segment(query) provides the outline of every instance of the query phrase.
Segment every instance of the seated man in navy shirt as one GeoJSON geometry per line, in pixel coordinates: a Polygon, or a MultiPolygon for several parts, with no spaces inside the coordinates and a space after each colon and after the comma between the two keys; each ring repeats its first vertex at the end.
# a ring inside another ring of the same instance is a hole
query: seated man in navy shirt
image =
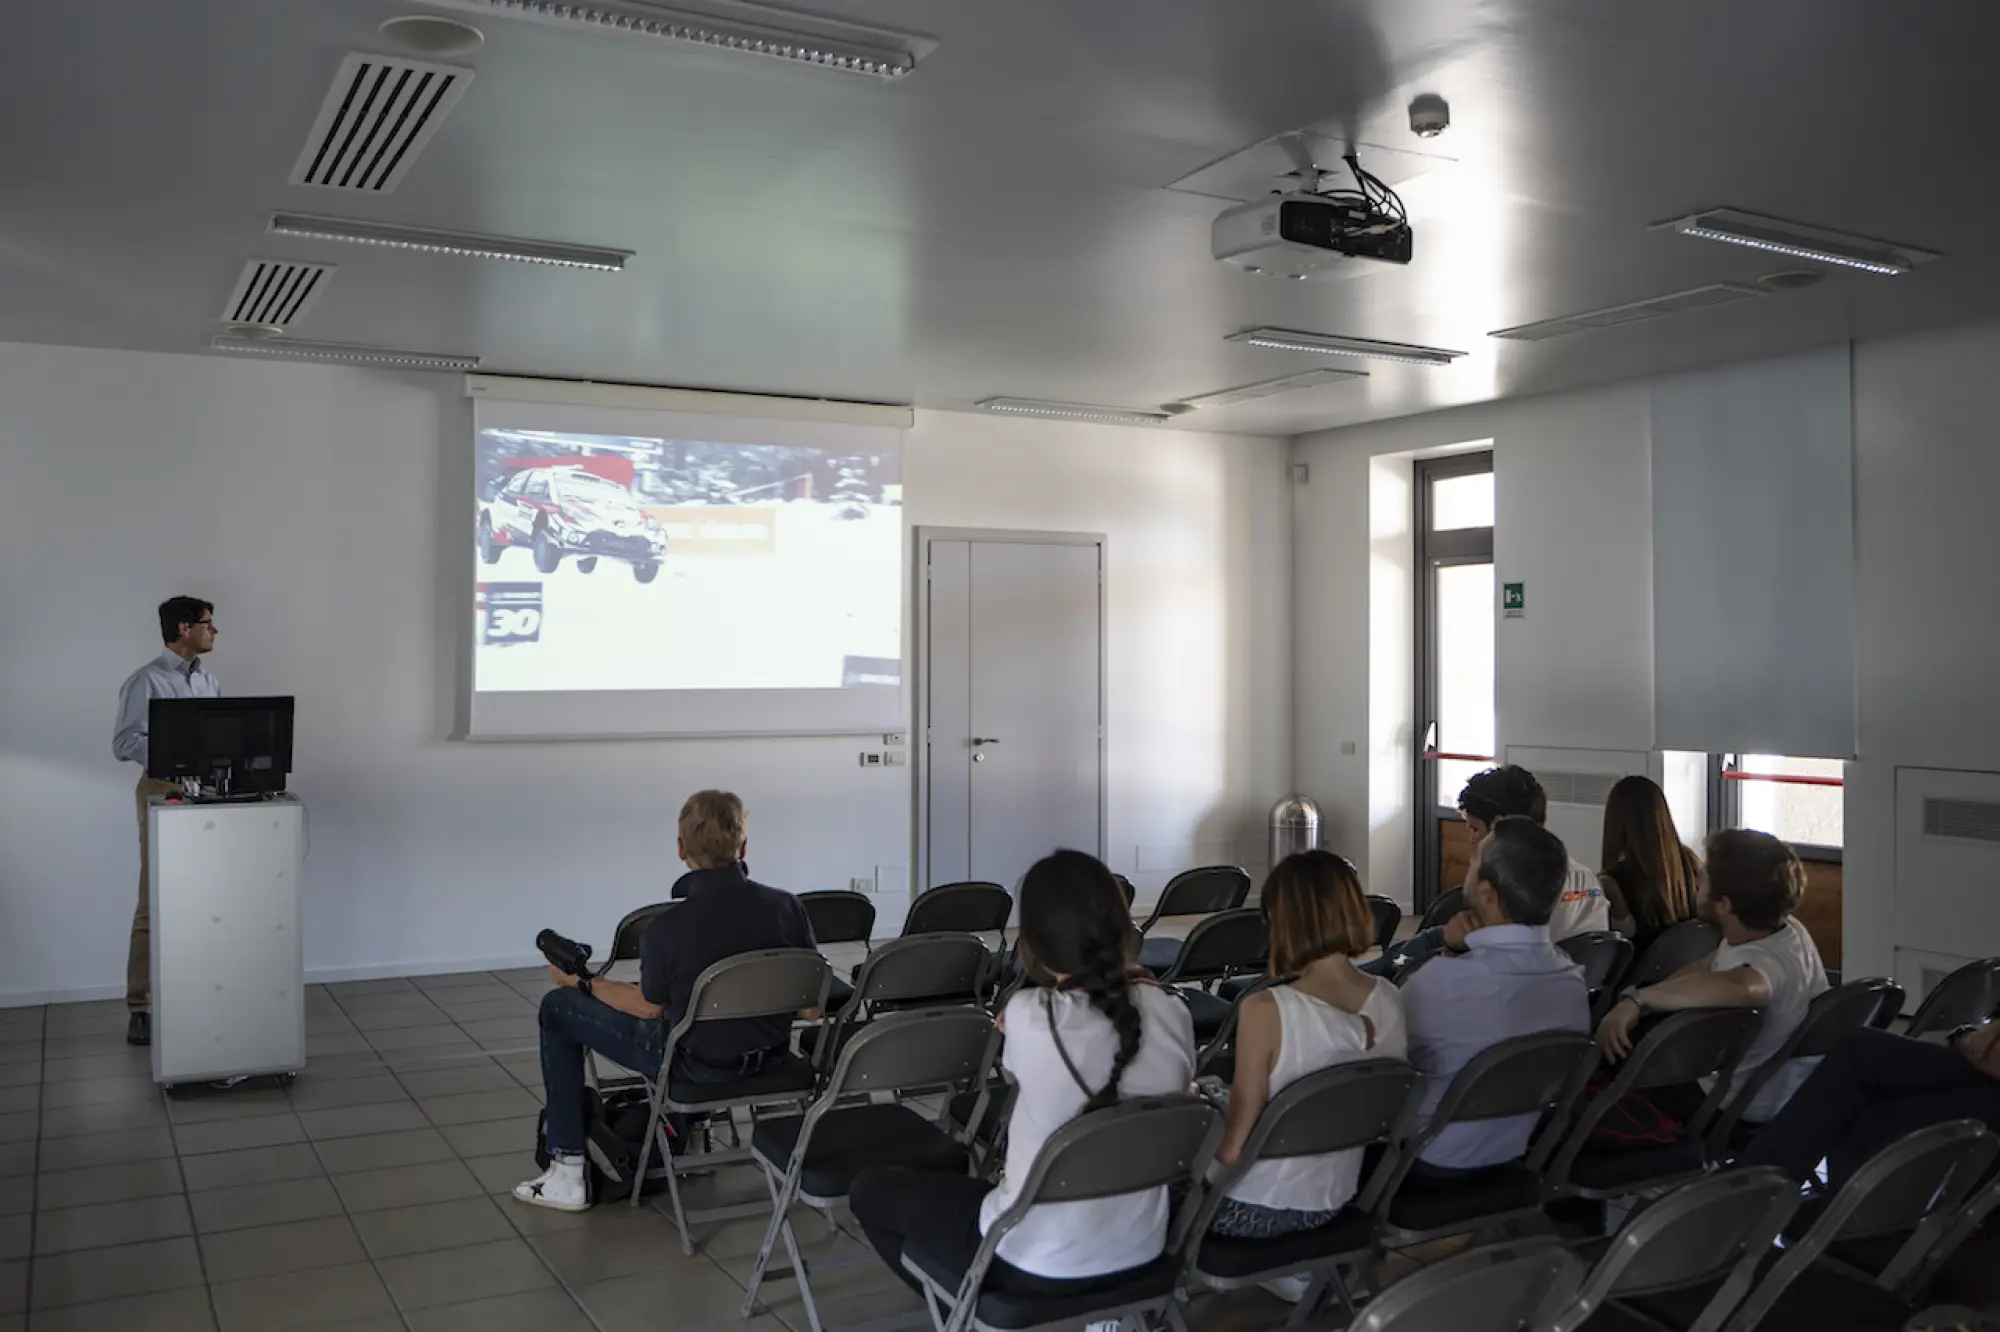
{"type": "MultiPolygon", "coordinates": [[[[741,865],[747,844],[744,803],[732,793],[709,790],[691,795],[680,812],[678,852],[691,871],[676,883],[672,896],[683,901],[651,922],[641,941],[641,979],[638,985],[601,978],[581,979],[550,967],[554,989],[545,996],[540,1009],[541,1057],[546,1096],[546,1137],[552,1163],[542,1176],[517,1186],[513,1195],[523,1202],[570,1212],[590,1207],[584,1166],[585,1048],[651,1078],[659,1073],[667,1035],[686,1011],[695,980],[708,966],[736,954],[772,948],[815,946],[806,913],[792,894],[752,882],[741,865]]],[[[790,1019],[782,1016],[707,1023],[693,1029],[676,1053],[675,1076],[698,1082],[729,1082],[756,1073],[766,1058],[789,1048],[790,1019]]]]}

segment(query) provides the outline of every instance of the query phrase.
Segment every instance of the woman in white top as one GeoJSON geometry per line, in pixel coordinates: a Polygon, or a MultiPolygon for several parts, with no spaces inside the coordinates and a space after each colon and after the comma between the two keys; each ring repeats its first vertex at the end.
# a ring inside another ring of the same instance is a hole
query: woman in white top
{"type": "MultiPolygon", "coordinates": [[[[1366,1058],[1405,1059],[1407,1042],[1400,992],[1391,981],[1361,972],[1349,960],[1372,946],[1373,923],[1353,864],[1326,850],[1292,854],[1272,870],[1262,889],[1261,905],[1270,929],[1271,975],[1290,977],[1289,982],[1255,993],[1243,1002],[1237,1027],[1235,1072],[1227,1109],[1226,1133],[1216,1158],[1224,1165],[1235,1163],[1269,1099],[1303,1076],[1340,1063],[1366,1058]]],[[[1364,1153],[1358,1148],[1316,1156],[1257,1162],[1233,1185],[1215,1213],[1211,1232],[1231,1237],[1264,1238],[1315,1228],[1330,1222],[1357,1192],[1364,1153]]]]}
{"type": "MultiPolygon", "coordinates": [[[[1116,1104],[1122,1097],[1186,1092],[1192,1077],[1195,1044],[1187,1006],[1169,992],[1133,974],[1125,949],[1132,922],[1122,893],[1106,866],[1080,851],[1055,852],[1027,871],[1018,894],[1021,956],[1031,982],[1015,993],[999,1019],[1007,1038],[1002,1066],[1018,1086],[1008,1130],[1004,1178],[996,1185],[959,1174],[888,1166],[864,1169],[851,1185],[849,1207],[891,1270],[914,1286],[901,1261],[906,1242],[951,1265],[967,1267],[992,1223],[1013,1204],[1038,1152],[1053,1133],[1079,1115],[1116,1104]]],[[[1171,1210],[1165,1187],[1134,1195],[1035,1206],[1000,1242],[987,1286],[1045,1294],[1078,1293],[1164,1253],[1171,1210]]]]}

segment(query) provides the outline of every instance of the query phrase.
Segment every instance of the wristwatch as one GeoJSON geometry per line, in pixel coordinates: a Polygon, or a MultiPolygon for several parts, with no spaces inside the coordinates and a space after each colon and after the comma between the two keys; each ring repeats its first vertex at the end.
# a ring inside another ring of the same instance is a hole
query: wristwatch
{"type": "Polygon", "coordinates": [[[592,981],[590,976],[578,976],[576,987],[580,992],[589,997],[594,997],[592,989],[592,981]]]}
{"type": "Polygon", "coordinates": [[[1632,1002],[1640,1015],[1644,1016],[1649,1010],[1639,993],[1642,986],[1627,986],[1619,995],[1619,1002],[1628,1001],[1632,1002]]]}

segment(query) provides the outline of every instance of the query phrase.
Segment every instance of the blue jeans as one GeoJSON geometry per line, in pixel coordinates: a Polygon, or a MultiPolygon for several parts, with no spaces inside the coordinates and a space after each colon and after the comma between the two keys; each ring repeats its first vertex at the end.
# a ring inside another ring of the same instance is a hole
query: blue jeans
{"type": "Polygon", "coordinates": [[[540,1007],[540,1052],[546,1097],[546,1141],[551,1152],[580,1154],[585,1148],[585,1052],[586,1048],[649,1078],[656,1077],[663,1059],[666,1031],[663,1021],[630,1016],[573,988],[553,988],[545,995],[540,1007]]]}

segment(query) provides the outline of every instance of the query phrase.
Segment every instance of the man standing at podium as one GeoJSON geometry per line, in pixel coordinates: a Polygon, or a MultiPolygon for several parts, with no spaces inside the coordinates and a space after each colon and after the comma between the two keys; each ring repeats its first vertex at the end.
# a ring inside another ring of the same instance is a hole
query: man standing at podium
{"type": "Polygon", "coordinates": [[[114,736],[116,758],[140,765],[136,797],[141,859],[137,903],[132,922],[127,967],[128,1043],[150,1045],[150,919],[148,889],[148,798],[178,790],[175,785],[147,777],[149,709],[152,699],[216,698],[220,693],[219,684],[200,659],[214,648],[217,632],[211,603],[194,597],[176,595],[158,606],[158,619],[166,650],[133,673],[121,686],[114,736]]]}

